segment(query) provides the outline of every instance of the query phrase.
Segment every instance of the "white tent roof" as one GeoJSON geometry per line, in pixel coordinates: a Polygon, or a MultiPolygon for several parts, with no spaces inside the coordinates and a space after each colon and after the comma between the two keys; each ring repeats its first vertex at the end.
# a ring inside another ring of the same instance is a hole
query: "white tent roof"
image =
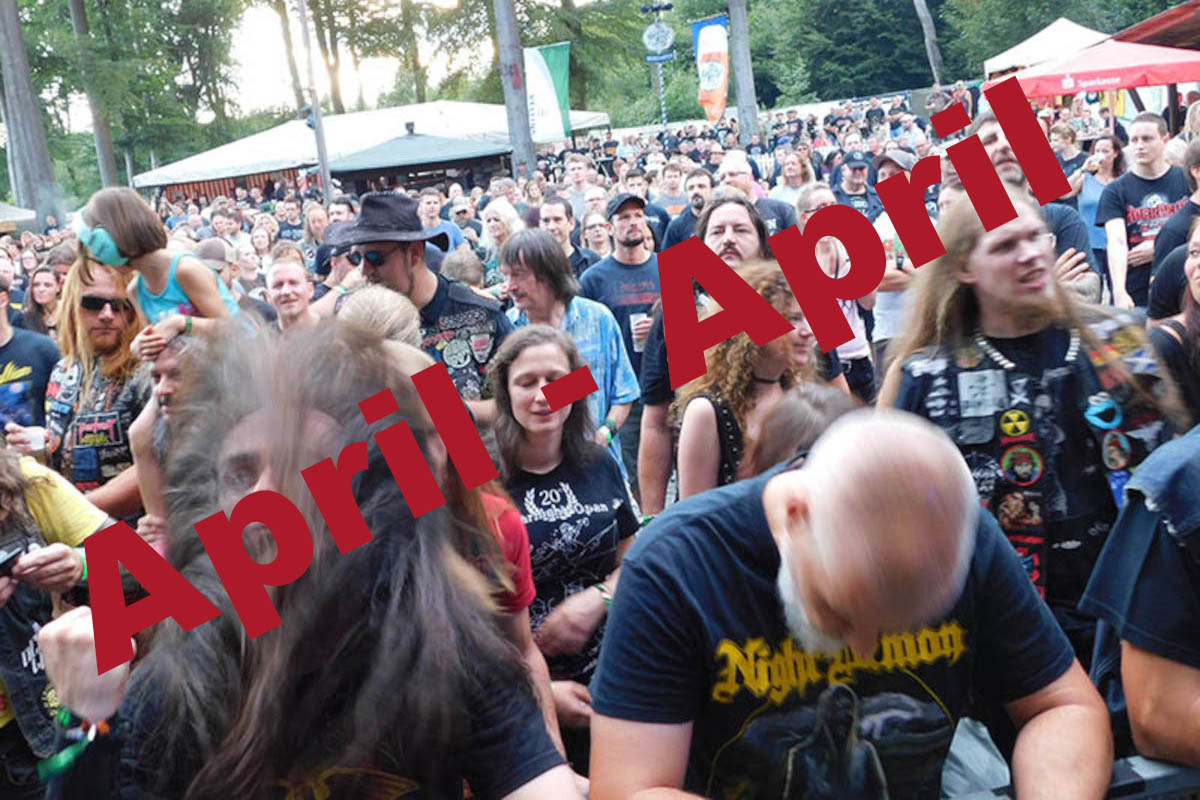
{"type": "MultiPolygon", "coordinates": [[[[502,143],[509,141],[505,105],[440,100],[426,103],[323,117],[328,157],[332,160],[359,152],[405,134],[407,122],[413,122],[417,133],[473,138],[502,143]]],[[[225,178],[317,164],[315,136],[303,120],[293,120],[273,128],[134,176],[134,187],[142,188],[225,178]]],[[[608,126],[608,113],[591,111],[570,111],[571,124],[576,131],[608,126]]]]}
{"type": "Polygon", "coordinates": [[[1056,58],[1073,54],[1111,37],[1107,34],[1079,25],[1064,17],[1060,17],[1041,31],[1003,52],[985,60],[985,74],[989,76],[1016,68],[1025,68],[1056,58]]]}

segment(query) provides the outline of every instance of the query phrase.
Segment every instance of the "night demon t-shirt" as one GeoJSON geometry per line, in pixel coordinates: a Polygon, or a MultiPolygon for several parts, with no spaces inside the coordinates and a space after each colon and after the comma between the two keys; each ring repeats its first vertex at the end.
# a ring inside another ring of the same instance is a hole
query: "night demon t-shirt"
{"type": "Polygon", "coordinates": [[[1165,174],[1153,180],[1148,180],[1130,172],[1109,184],[1102,193],[1096,215],[1096,224],[1102,226],[1111,219],[1121,218],[1125,220],[1127,244],[1131,249],[1146,240],[1153,240],[1169,218],[1186,203],[1189,192],[1185,176],[1178,167],[1171,167],[1165,174]]]}
{"type": "Polygon", "coordinates": [[[992,516],[980,514],[973,559],[963,594],[947,615],[913,630],[885,635],[871,658],[855,657],[848,649],[832,657],[807,651],[790,636],[777,595],[778,549],[766,523],[761,499],[765,476],[713,490],[683,501],[656,518],[627,554],[591,693],[596,713],[631,721],[666,724],[694,723],[684,788],[717,798],[874,797],[921,798],[938,797],[942,767],[958,718],[967,713],[973,697],[1001,704],[1035,693],[1064,674],[1074,659],[1068,642],[1029,581],[992,516]]]}

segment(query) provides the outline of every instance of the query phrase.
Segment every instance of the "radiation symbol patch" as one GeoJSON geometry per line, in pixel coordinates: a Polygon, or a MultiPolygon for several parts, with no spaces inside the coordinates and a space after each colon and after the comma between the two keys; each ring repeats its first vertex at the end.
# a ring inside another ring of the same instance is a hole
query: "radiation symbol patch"
{"type": "Polygon", "coordinates": [[[1012,437],[1024,435],[1028,432],[1031,423],[1029,415],[1026,412],[1019,409],[1011,409],[1003,412],[1000,421],[1000,426],[1003,433],[1007,436],[1012,437]]]}

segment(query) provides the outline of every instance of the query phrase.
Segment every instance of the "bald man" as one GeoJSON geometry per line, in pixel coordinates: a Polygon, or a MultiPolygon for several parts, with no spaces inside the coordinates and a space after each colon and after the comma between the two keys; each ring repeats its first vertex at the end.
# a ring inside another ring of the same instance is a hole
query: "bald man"
{"type": "Polygon", "coordinates": [[[1068,641],[1034,590],[994,519],[980,509],[970,474],[951,441],[925,421],[901,412],[862,410],[845,416],[828,429],[799,468],[778,467],[762,476],[691,497],[656,518],[627,554],[593,685],[591,797],[599,799],[717,797],[936,797],[955,725],[976,700],[1003,708],[1018,730],[1011,769],[1019,797],[1052,790],[1055,797],[1101,797],[1112,770],[1108,712],[1074,657],[1068,641]]]}

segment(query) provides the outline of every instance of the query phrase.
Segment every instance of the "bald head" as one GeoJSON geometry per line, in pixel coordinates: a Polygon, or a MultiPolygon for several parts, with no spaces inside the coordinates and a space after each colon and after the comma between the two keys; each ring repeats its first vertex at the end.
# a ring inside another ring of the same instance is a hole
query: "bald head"
{"type": "Polygon", "coordinates": [[[800,608],[788,609],[789,597],[782,596],[789,619],[799,619],[802,638],[813,633],[843,641],[862,654],[871,654],[881,633],[911,629],[944,613],[960,595],[972,554],[978,502],[973,481],[957,448],[933,425],[905,412],[860,410],[840,418],[817,442],[802,469],[774,477],[764,490],[764,506],[769,524],[783,555],[780,580],[781,597],[787,590],[784,574],[794,583],[792,599],[800,608]]]}

